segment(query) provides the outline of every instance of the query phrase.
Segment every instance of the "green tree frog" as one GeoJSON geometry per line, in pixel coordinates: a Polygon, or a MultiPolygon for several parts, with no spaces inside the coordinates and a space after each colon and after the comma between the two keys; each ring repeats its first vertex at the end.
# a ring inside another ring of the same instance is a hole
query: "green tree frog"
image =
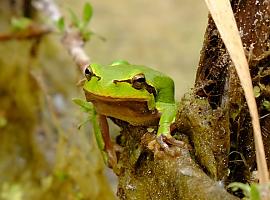
{"type": "Polygon", "coordinates": [[[91,102],[94,106],[93,112],[93,125],[96,138],[99,147],[103,154],[103,156],[110,167],[114,167],[117,163],[117,160],[114,143],[110,139],[109,129],[107,121],[107,117],[119,119],[127,122],[135,126],[149,126],[158,125],[156,141],[165,151],[169,151],[169,147],[167,143],[173,144],[177,144],[178,141],[171,136],[171,126],[175,119],[177,109],[174,97],[174,83],[172,79],[164,74],[144,66],[132,65],[125,61],[117,61],[108,66],[104,66],[99,64],[92,64],[85,69],[85,73],[86,81],[83,87],[87,101],[91,102]]]}

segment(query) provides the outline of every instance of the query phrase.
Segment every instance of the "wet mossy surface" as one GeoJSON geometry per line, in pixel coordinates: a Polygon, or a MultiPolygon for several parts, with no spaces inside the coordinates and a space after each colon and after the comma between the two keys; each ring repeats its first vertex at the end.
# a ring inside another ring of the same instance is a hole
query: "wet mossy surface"
{"type": "MultiPolygon", "coordinates": [[[[161,151],[162,152],[154,152],[148,148],[147,144],[155,138],[155,132],[151,133],[147,133],[147,129],[140,127],[126,126],[122,131],[122,137],[120,145],[123,147],[123,152],[120,154],[117,173],[119,178],[119,182],[117,194],[120,199],[238,199],[226,192],[222,184],[209,177],[194,160],[194,150],[189,147],[180,148],[171,146],[171,149],[179,153],[175,156],[170,156],[161,151]]],[[[188,137],[183,135],[179,132],[175,132],[175,136],[188,143],[188,137]]],[[[203,155],[207,157],[209,155],[203,155]]]]}
{"type": "MultiPolygon", "coordinates": [[[[90,126],[78,131],[76,127],[77,123],[72,120],[76,118],[82,119],[80,114],[76,114],[77,109],[73,107],[70,99],[78,94],[78,88],[74,87],[78,74],[74,71],[59,66],[69,66],[68,58],[59,57],[55,61],[55,56],[64,50],[55,46],[56,41],[48,36],[44,36],[41,41],[34,40],[1,42],[0,51],[0,163],[0,199],[62,199],[113,199],[114,197],[103,174],[103,164],[97,149],[92,147],[90,132],[90,126]],[[42,66],[42,70],[36,66],[42,66]]],[[[206,33],[196,80],[195,89],[181,100],[177,118],[175,136],[189,144],[191,148],[176,148],[180,155],[174,157],[163,155],[155,156],[146,144],[149,138],[153,138],[154,134],[147,134],[146,127],[133,127],[121,122],[119,124],[123,129],[117,142],[125,148],[119,155],[119,160],[117,174],[119,178],[119,183],[117,195],[121,199],[237,199],[224,190],[224,185],[234,181],[251,182],[253,173],[256,168],[252,129],[249,115],[241,87],[238,80],[236,73],[213,22],[210,17],[206,33]]],[[[249,61],[253,84],[261,89],[257,98],[267,159],[269,166],[270,146],[269,133],[270,126],[267,103],[270,99],[269,84],[269,68],[270,64],[269,49],[269,23],[270,9],[265,9],[266,4],[257,4],[255,0],[248,1],[231,1],[240,30],[249,61]]],[[[5,17],[10,18],[11,14],[9,9],[2,9],[0,13],[1,17],[0,25],[3,30],[9,25],[5,17]]],[[[2,2],[0,8],[8,8],[13,6],[2,2]]],[[[20,11],[18,15],[22,14],[20,8],[14,8],[12,12],[20,11]]],[[[26,15],[30,15],[28,8],[25,8],[26,15]]]]}

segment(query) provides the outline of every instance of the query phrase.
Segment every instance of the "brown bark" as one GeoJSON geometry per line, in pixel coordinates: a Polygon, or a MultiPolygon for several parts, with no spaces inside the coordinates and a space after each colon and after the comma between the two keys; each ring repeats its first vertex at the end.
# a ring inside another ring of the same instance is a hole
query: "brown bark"
{"type": "MultiPolygon", "coordinates": [[[[238,79],[237,75],[222,41],[219,35],[212,19],[210,17],[209,23],[205,37],[204,47],[203,48],[196,79],[196,94],[200,97],[207,98],[209,103],[214,110],[220,108],[226,111],[227,118],[230,120],[230,145],[227,150],[229,150],[230,154],[227,159],[228,166],[231,173],[228,181],[239,181],[243,182],[251,180],[252,173],[256,168],[255,150],[254,145],[250,117],[245,100],[243,92],[238,79]]],[[[269,76],[270,58],[269,54],[270,38],[269,39],[270,29],[269,17],[270,11],[270,1],[262,1],[251,0],[247,1],[232,1],[232,5],[239,30],[249,63],[254,86],[260,86],[261,90],[261,94],[257,99],[257,103],[261,117],[261,122],[267,160],[269,166],[269,135],[269,116],[265,116],[269,111],[262,105],[264,101],[269,99],[268,87],[269,83],[269,76]]]]}

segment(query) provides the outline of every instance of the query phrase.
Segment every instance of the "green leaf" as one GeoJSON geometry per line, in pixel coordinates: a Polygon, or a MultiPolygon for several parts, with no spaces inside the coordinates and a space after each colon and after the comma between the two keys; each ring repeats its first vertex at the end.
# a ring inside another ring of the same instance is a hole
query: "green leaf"
{"type": "Polygon", "coordinates": [[[80,106],[83,111],[87,113],[92,112],[93,108],[93,107],[92,103],[86,101],[78,98],[73,98],[72,101],[76,104],[80,106]]]}
{"type": "Polygon", "coordinates": [[[250,189],[250,200],[260,200],[261,199],[260,196],[260,191],[258,187],[260,185],[256,184],[251,184],[250,189]]]}
{"type": "Polygon", "coordinates": [[[83,20],[86,26],[88,23],[89,23],[92,17],[93,13],[93,9],[90,3],[85,3],[83,10],[83,20]]]}
{"type": "Polygon", "coordinates": [[[29,27],[32,22],[32,20],[28,18],[23,17],[19,18],[17,18],[13,17],[11,20],[11,25],[14,30],[23,30],[29,27]]]}
{"type": "Polygon", "coordinates": [[[262,103],[266,110],[267,109],[269,112],[270,110],[270,102],[266,100],[264,100],[263,103],[262,103]]]}
{"type": "Polygon", "coordinates": [[[106,42],[106,38],[90,30],[83,30],[82,32],[82,36],[85,41],[86,41],[90,40],[92,36],[95,36],[99,39],[104,42],[106,42]]]}
{"type": "Polygon", "coordinates": [[[77,27],[80,33],[83,34],[83,33],[86,29],[86,26],[84,22],[83,21],[79,21],[78,23],[78,27],[77,27]]]}
{"type": "Polygon", "coordinates": [[[90,40],[90,39],[93,34],[93,32],[91,31],[86,30],[82,32],[82,36],[84,41],[86,41],[90,40]]]}
{"type": "Polygon", "coordinates": [[[63,17],[62,17],[58,19],[56,23],[56,25],[60,32],[64,32],[65,28],[65,22],[63,17]]]}
{"type": "Polygon", "coordinates": [[[261,90],[259,86],[254,86],[253,90],[255,98],[259,97],[260,95],[261,90]]]}
{"type": "Polygon", "coordinates": [[[72,23],[75,27],[79,28],[80,21],[78,17],[73,11],[74,10],[69,9],[69,11],[72,23]]]}
{"type": "Polygon", "coordinates": [[[234,182],[230,184],[226,187],[233,189],[232,190],[232,191],[236,191],[240,189],[241,189],[246,197],[250,197],[250,186],[247,184],[242,183],[238,182],[234,182]]]}

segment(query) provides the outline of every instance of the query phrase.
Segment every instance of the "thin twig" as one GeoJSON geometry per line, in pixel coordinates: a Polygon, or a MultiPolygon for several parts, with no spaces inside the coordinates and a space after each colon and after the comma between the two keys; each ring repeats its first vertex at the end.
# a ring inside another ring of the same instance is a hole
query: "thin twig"
{"type": "Polygon", "coordinates": [[[239,77],[247,102],[252,120],[253,129],[254,133],[254,137],[256,152],[256,156],[260,183],[269,183],[269,174],[265,157],[264,147],[261,132],[258,113],[257,107],[254,95],[251,77],[249,71],[248,63],[246,59],[242,43],[237,27],[236,23],[231,6],[229,0],[205,0],[208,7],[226,47],[236,68],[237,73],[239,77]]]}
{"type": "Polygon", "coordinates": [[[49,27],[34,25],[32,25],[32,26],[26,29],[21,31],[11,32],[4,33],[0,33],[0,41],[5,41],[17,39],[15,40],[23,40],[37,38],[41,37],[51,32],[52,31],[49,27]]]}
{"type": "MultiPolygon", "coordinates": [[[[82,38],[80,34],[81,33],[76,32],[73,30],[67,27],[65,27],[65,32],[61,41],[65,48],[66,48],[81,72],[84,72],[85,68],[90,64],[90,59],[88,55],[85,52],[83,48],[85,43],[82,38]]],[[[53,0],[36,0],[34,1],[33,2],[33,6],[37,9],[44,13],[44,15],[49,17],[50,18],[52,22],[56,23],[62,16],[61,11],[60,13],[59,9],[53,0]]]]}

